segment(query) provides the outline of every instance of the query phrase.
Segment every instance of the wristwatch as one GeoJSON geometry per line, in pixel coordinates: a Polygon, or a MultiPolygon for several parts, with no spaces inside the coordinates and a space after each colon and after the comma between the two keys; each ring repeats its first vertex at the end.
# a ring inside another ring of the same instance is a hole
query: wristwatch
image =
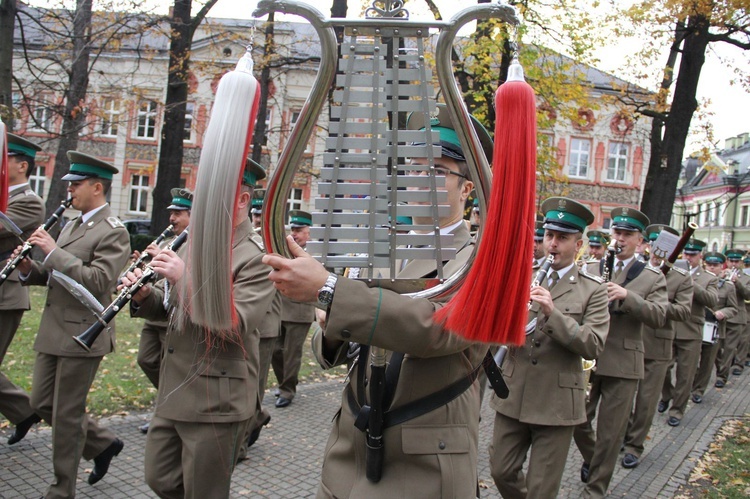
{"type": "Polygon", "coordinates": [[[324,285],[318,290],[317,295],[317,300],[316,307],[322,310],[327,310],[331,303],[333,299],[334,292],[336,283],[338,278],[336,274],[330,273],[324,285]]]}

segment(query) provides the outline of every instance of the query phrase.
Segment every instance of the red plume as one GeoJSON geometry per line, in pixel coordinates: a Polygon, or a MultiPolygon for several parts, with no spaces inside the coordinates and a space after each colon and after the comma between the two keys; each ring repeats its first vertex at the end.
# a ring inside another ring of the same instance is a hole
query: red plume
{"type": "Polygon", "coordinates": [[[436,312],[435,321],[444,323],[444,327],[471,340],[490,343],[523,344],[530,288],[532,246],[533,242],[536,157],[536,108],[534,91],[524,80],[521,66],[515,58],[510,67],[508,81],[499,87],[495,97],[496,120],[493,162],[493,179],[486,220],[482,220],[483,234],[474,263],[464,284],[445,306],[436,312]]]}
{"type": "Polygon", "coordinates": [[[9,192],[8,194],[9,185],[8,156],[6,127],[4,123],[0,120],[0,211],[6,212],[9,198],[9,192]]]}

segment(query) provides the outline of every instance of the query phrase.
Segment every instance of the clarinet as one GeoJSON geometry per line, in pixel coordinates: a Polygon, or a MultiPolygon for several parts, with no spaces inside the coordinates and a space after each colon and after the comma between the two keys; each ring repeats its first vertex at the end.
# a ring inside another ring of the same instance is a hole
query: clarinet
{"type": "MultiPolygon", "coordinates": [[[[136,268],[140,268],[142,264],[146,263],[151,260],[151,256],[144,250],[140,255],[121,275],[117,282],[118,286],[122,282],[122,278],[127,274],[134,271],[136,268]]],[[[170,235],[174,227],[171,223],[153,242],[157,247],[164,239],[170,235]]]]}
{"type": "MultiPolygon", "coordinates": [[[[8,261],[0,273],[0,286],[4,283],[16,268],[19,263],[30,253],[34,246],[27,241],[25,241],[21,250],[18,255],[8,261]]],[[[55,211],[40,228],[48,232],[61,218],[64,211],[71,205],[72,199],[68,198],[62,202],[60,206],[55,211]]]]}
{"type": "MultiPolygon", "coordinates": [[[[554,262],[554,255],[549,255],[541,266],[536,275],[534,280],[531,285],[531,288],[538,286],[544,281],[551,266],[554,262]]],[[[530,334],[535,330],[537,322],[537,318],[535,317],[527,323],[525,330],[526,335],[530,334]]],[[[530,300],[526,310],[530,310],[533,304],[533,300],[530,300]]]]}
{"type": "MultiPolygon", "coordinates": [[[[143,270],[142,275],[131,285],[122,289],[118,296],[115,299],[104,311],[95,323],[84,332],[77,336],[72,337],[83,349],[90,352],[94,342],[114,318],[130,301],[135,294],[145,285],[155,280],[157,275],[156,271],[148,264],[143,270]]],[[[187,228],[164,249],[176,251],[184,244],[187,239],[188,233],[187,228]]]]}

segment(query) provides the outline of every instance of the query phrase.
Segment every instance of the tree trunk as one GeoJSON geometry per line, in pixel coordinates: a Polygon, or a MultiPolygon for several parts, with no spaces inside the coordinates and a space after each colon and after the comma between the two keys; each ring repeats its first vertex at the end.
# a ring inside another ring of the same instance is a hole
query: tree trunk
{"type": "Polygon", "coordinates": [[[659,143],[660,123],[655,123],[656,129],[652,128],[652,149],[641,208],[653,223],[669,224],[672,215],[677,185],[681,169],[685,145],[692,117],[698,105],[696,98],[697,87],[705,57],[705,52],[709,43],[709,22],[702,16],[691,16],[688,21],[671,107],[664,125],[664,140],[659,143]]]}
{"type": "Polygon", "coordinates": [[[85,102],[89,80],[89,64],[92,10],[92,0],[76,0],[76,13],[73,23],[73,50],[71,56],[73,62],[70,69],[68,89],[65,95],[65,107],[59,144],[55,158],[55,166],[49,193],[45,206],[48,215],[54,211],[67,196],[67,183],[60,180],[67,173],[69,166],[66,151],[77,149],[79,133],[86,121],[85,110],[85,102]]]}
{"type": "Polygon", "coordinates": [[[17,10],[16,0],[0,0],[0,118],[7,126],[9,131],[13,129],[12,77],[13,72],[12,68],[14,27],[15,18],[17,10]]]}
{"type": "Polygon", "coordinates": [[[271,77],[270,79],[271,60],[275,52],[274,43],[274,12],[270,12],[268,16],[264,37],[264,47],[263,58],[260,81],[260,98],[257,118],[254,131],[252,145],[252,158],[256,163],[260,164],[264,139],[266,132],[266,117],[268,109],[268,103],[271,77]]]}
{"type": "Polygon", "coordinates": [[[171,28],[168,79],[156,185],[152,195],[153,199],[151,235],[159,235],[169,223],[169,215],[167,208],[171,202],[170,190],[179,186],[184,150],[183,146],[185,119],[188,91],[188,80],[190,49],[192,42],[191,15],[192,0],[174,0],[173,13],[170,23],[171,28]]]}

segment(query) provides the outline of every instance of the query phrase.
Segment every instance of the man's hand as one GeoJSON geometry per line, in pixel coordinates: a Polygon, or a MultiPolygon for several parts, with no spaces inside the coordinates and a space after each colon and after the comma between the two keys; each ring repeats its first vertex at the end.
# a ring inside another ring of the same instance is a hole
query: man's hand
{"type": "Polygon", "coordinates": [[[541,286],[536,286],[531,289],[530,299],[534,302],[539,303],[542,313],[548,318],[554,310],[554,304],[549,291],[541,286]]]}
{"type": "Polygon", "coordinates": [[[185,265],[182,259],[172,250],[165,250],[158,253],[151,262],[150,265],[155,271],[168,280],[171,285],[176,284],[183,276],[185,269],[185,265]]]}
{"type": "Polygon", "coordinates": [[[724,313],[720,311],[719,311],[714,314],[716,318],[720,321],[724,320],[726,317],[724,313]]]}
{"type": "MultiPolygon", "coordinates": [[[[24,257],[17,265],[16,268],[20,274],[27,275],[31,272],[32,266],[30,259],[28,257],[24,257]]],[[[20,253],[24,245],[19,245],[12,253],[9,259],[11,260],[17,257],[20,253]]]]}
{"type": "Polygon", "coordinates": [[[38,248],[42,251],[45,256],[49,254],[53,250],[57,247],[54,239],[42,228],[40,227],[28,238],[28,243],[38,248]]]}
{"type": "Polygon", "coordinates": [[[153,258],[161,252],[161,248],[153,242],[151,242],[144,251],[148,254],[150,258],[153,258]]]}
{"type": "Polygon", "coordinates": [[[269,278],[283,295],[295,301],[302,302],[317,302],[317,291],[324,285],[328,277],[329,273],[323,266],[304,251],[294,240],[291,236],[287,236],[287,245],[295,259],[289,259],[277,254],[268,254],[263,257],[262,262],[274,269],[269,273],[269,278]]]}
{"type": "Polygon", "coordinates": [[[607,282],[607,288],[608,298],[610,302],[617,300],[624,300],[627,296],[627,290],[621,286],[610,281],[611,282],[607,282]]]}
{"type": "MultiPolygon", "coordinates": [[[[143,273],[140,268],[136,268],[133,272],[126,273],[122,278],[122,283],[116,287],[118,292],[124,288],[132,286],[139,278],[143,273]]],[[[135,304],[140,303],[150,295],[152,290],[150,285],[143,285],[136,294],[132,296],[132,300],[135,304]]]]}

